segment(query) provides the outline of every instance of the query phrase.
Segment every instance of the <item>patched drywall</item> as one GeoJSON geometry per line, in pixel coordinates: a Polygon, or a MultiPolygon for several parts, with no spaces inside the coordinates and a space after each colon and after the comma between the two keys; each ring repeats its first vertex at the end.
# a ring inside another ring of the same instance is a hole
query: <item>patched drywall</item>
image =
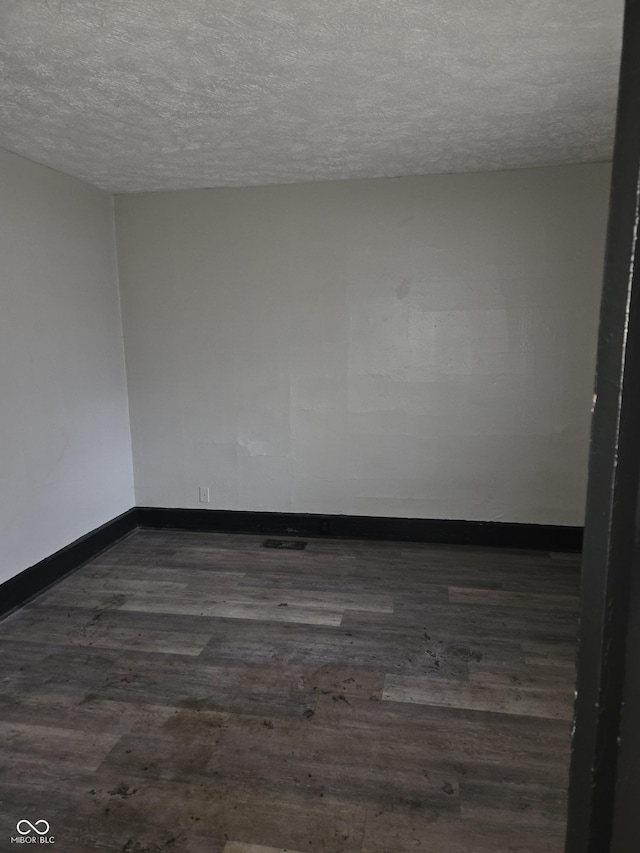
{"type": "Polygon", "coordinates": [[[489,170],[609,159],[612,148],[624,0],[492,0],[488,2],[437,0],[232,0],[130,0],[110,3],[91,0],[4,0],[0,5],[0,145],[114,192],[489,170]]]}
{"type": "Polygon", "coordinates": [[[130,508],[134,504],[129,422],[121,322],[116,272],[112,197],[96,189],[0,150],[0,465],[0,583],[130,508]]]}
{"type": "Polygon", "coordinates": [[[581,524],[583,515],[597,320],[610,173],[603,164],[494,173],[122,196],[115,198],[138,505],[581,524]],[[211,504],[198,504],[198,486],[211,488],[211,504]]]}

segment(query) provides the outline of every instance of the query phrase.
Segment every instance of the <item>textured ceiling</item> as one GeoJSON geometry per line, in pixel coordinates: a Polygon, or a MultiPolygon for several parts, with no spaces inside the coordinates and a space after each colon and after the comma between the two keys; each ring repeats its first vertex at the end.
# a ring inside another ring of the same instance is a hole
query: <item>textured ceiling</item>
{"type": "Polygon", "coordinates": [[[114,192],[472,171],[603,160],[611,157],[622,21],[622,0],[1,0],[0,5],[0,146],[114,192]]]}

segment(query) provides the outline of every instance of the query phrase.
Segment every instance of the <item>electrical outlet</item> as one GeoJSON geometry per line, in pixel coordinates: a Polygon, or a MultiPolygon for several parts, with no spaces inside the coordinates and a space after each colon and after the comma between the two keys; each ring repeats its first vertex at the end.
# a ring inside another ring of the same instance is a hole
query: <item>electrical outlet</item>
{"type": "Polygon", "coordinates": [[[207,487],[199,487],[199,499],[201,503],[210,503],[210,489],[207,487]]]}

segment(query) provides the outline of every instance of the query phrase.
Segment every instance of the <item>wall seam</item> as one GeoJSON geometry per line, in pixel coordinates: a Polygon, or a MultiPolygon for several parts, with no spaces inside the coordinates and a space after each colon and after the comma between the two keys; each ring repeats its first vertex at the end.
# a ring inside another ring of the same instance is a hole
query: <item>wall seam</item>
{"type": "Polygon", "coordinates": [[[133,459],[133,444],[131,410],[131,397],[129,387],[129,374],[124,326],[124,316],[120,276],[120,267],[118,247],[118,238],[116,224],[115,195],[110,193],[111,207],[111,215],[113,239],[113,247],[114,269],[118,310],[119,314],[121,335],[120,336],[124,370],[124,376],[126,396],[126,412],[129,429],[129,444],[131,468],[131,474],[133,506],[136,506],[136,494],[135,471],[133,459]]]}

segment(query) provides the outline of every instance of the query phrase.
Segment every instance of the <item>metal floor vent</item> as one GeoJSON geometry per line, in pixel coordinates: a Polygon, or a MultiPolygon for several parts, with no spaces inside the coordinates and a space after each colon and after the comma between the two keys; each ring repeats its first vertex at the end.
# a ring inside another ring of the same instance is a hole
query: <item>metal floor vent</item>
{"type": "Polygon", "coordinates": [[[303,541],[287,540],[268,539],[263,542],[263,547],[287,550],[303,550],[306,548],[307,542],[303,541]]]}

